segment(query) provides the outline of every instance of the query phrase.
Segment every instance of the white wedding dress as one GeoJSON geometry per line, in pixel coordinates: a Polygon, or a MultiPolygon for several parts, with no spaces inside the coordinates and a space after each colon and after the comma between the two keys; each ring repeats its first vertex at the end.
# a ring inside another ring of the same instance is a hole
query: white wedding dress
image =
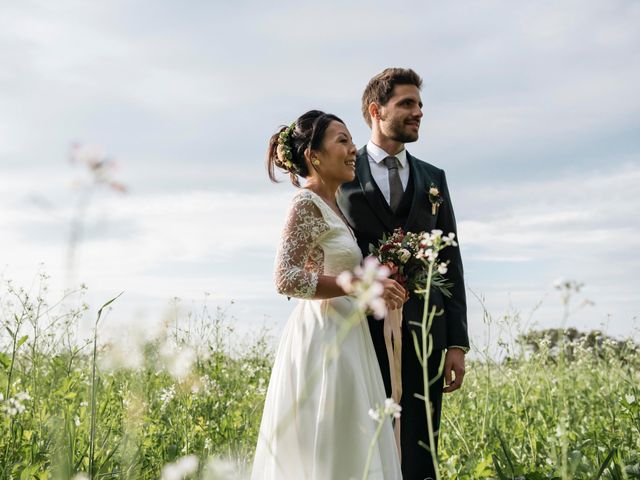
{"type": "MultiPolygon", "coordinates": [[[[362,478],[371,442],[378,424],[368,415],[368,410],[384,403],[385,391],[365,316],[356,310],[354,299],[345,296],[324,300],[313,300],[319,274],[336,275],[345,270],[351,270],[361,262],[361,253],[351,232],[341,218],[317,194],[303,188],[294,198],[278,251],[275,276],[278,292],[301,299],[288,319],[277,351],[266,398],[251,480],[349,480],[362,478]]],[[[402,478],[390,417],[386,418],[370,462],[369,479],[397,480],[402,478]]]]}

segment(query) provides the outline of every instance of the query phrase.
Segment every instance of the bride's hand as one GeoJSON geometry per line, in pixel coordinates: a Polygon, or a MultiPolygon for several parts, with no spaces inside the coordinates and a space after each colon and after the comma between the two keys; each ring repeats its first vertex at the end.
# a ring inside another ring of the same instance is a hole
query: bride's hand
{"type": "Polygon", "coordinates": [[[389,310],[397,309],[402,307],[407,298],[407,292],[398,282],[390,278],[386,278],[381,281],[384,289],[382,295],[383,300],[385,301],[386,305],[389,310]]]}

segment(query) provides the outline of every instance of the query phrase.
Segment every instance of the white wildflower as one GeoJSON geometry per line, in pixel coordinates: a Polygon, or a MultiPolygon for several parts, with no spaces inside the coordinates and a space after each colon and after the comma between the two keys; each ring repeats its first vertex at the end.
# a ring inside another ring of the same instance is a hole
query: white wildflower
{"type": "Polygon", "coordinates": [[[164,367],[172,377],[179,381],[185,379],[189,374],[196,359],[196,352],[191,346],[185,345],[177,346],[174,342],[169,339],[165,339],[159,349],[160,357],[164,367]]]}
{"type": "Polygon", "coordinates": [[[574,280],[569,280],[561,277],[554,280],[552,285],[556,289],[564,291],[568,293],[573,293],[571,292],[579,293],[581,289],[584,285],[581,283],[574,280]]]}
{"type": "Polygon", "coordinates": [[[558,277],[560,278],[556,278],[552,283],[552,286],[556,289],[560,289],[566,284],[566,280],[562,277],[558,277]]]}
{"type": "Polygon", "coordinates": [[[402,407],[398,404],[391,398],[386,398],[384,405],[384,414],[392,416],[397,419],[400,418],[400,414],[402,407]]]}
{"type": "Polygon", "coordinates": [[[105,149],[101,145],[83,144],[76,144],[72,146],[71,157],[71,161],[75,163],[82,163],[94,168],[99,165],[104,163],[108,158],[105,149]]]}
{"type": "Polygon", "coordinates": [[[627,394],[625,395],[625,399],[629,405],[635,403],[636,399],[637,398],[633,395],[631,394],[627,394]]]}
{"type": "Polygon", "coordinates": [[[184,379],[190,372],[193,364],[196,359],[195,351],[191,348],[183,345],[169,360],[168,365],[168,371],[173,377],[179,380],[184,379]]]}
{"type": "Polygon", "coordinates": [[[111,340],[108,344],[104,354],[100,359],[101,367],[108,371],[113,371],[121,369],[130,370],[137,370],[141,369],[144,363],[144,345],[148,340],[146,337],[147,334],[138,327],[132,327],[122,334],[116,339],[111,340]]]}
{"type": "MultiPolygon", "coordinates": [[[[12,417],[23,413],[26,408],[23,402],[31,400],[30,395],[26,392],[18,392],[15,397],[10,397],[6,399],[0,407],[0,411],[2,411],[8,415],[12,417]]],[[[2,396],[0,399],[2,401],[4,397],[2,396]]]]}
{"type": "Polygon", "coordinates": [[[216,386],[215,381],[211,380],[211,378],[206,375],[204,375],[199,378],[200,385],[202,386],[203,390],[203,394],[207,396],[211,395],[213,389],[217,387],[216,386]]]}
{"type": "Polygon", "coordinates": [[[161,473],[161,480],[181,480],[197,472],[198,466],[198,458],[194,455],[189,455],[180,458],[175,462],[164,466],[161,473]]]}
{"type": "Polygon", "coordinates": [[[75,415],[77,416],[74,416],[74,423],[76,427],[78,427],[82,424],[81,423],[79,416],[75,415]]]}
{"type": "Polygon", "coordinates": [[[336,283],[347,292],[351,292],[354,288],[353,281],[353,276],[352,272],[348,271],[343,271],[338,275],[336,279],[336,283]]]}
{"type": "Polygon", "coordinates": [[[368,414],[374,421],[379,422],[381,421],[382,417],[380,412],[379,409],[375,409],[375,411],[373,408],[369,409],[368,414]]]}
{"type": "Polygon", "coordinates": [[[238,477],[234,464],[228,461],[214,458],[210,458],[207,462],[204,469],[202,478],[205,480],[236,480],[238,477]]]}
{"type": "Polygon", "coordinates": [[[204,449],[207,450],[211,450],[213,445],[212,442],[212,440],[208,437],[207,437],[204,442],[204,449]]]}
{"type": "Polygon", "coordinates": [[[439,273],[443,275],[447,273],[448,270],[446,262],[442,262],[438,265],[437,269],[439,273]]]}
{"type": "Polygon", "coordinates": [[[381,296],[384,290],[381,280],[387,278],[390,273],[389,268],[380,264],[374,257],[367,257],[364,261],[363,266],[356,267],[353,274],[350,272],[342,272],[337,278],[337,283],[348,293],[356,297],[358,307],[362,310],[371,309],[375,317],[379,319],[383,318],[386,313],[386,306],[384,301],[381,296]]]}
{"type": "Polygon", "coordinates": [[[176,387],[172,386],[171,387],[162,389],[160,392],[159,397],[162,402],[162,409],[166,408],[166,407],[171,400],[175,397],[175,388],[176,387]]]}
{"type": "Polygon", "coordinates": [[[455,233],[451,232],[444,236],[442,230],[434,229],[429,233],[425,232],[421,234],[419,246],[421,250],[428,247],[435,252],[435,256],[433,253],[429,254],[425,251],[423,256],[432,257],[428,259],[432,262],[436,258],[439,251],[448,246],[457,246],[457,242],[455,240],[455,233]]]}
{"type": "Polygon", "coordinates": [[[454,247],[458,245],[455,239],[456,234],[452,232],[451,232],[447,235],[442,237],[443,243],[447,246],[454,246],[454,247]]]}
{"type": "Polygon", "coordinates": [[[402,408],[391,398],[387,398],[382,406],[379,406],[375,408],[369,409],[368,414],[374,421],[378,422],[382,422],[387,416],[391,416],[397,419],[400,418],[402,408]]]}
{"type": "Polygon", "coordinates": [[[428,262],[432,262],[436,260],[438,256],[438,252],[434,249],[433,248],[429,248],[425,250],[420,249],[416,255],[416,258],[426,258],[428,262]]]}
{"type": "Polygon", "coordinates": [[[15,398],[18,400],[23,401],[27,401],[31,400],[31,399],[30,395],[26,392],[21,392],[17,393],[15,398]]]}

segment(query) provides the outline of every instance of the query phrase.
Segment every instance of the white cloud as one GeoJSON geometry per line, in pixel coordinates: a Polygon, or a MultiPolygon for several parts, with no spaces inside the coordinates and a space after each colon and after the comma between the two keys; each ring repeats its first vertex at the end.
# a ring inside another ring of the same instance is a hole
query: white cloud
{"type": "MultiPolygon", "coordinates": [[[[562,276],[586,283],[584,297],[595,302],[595,307],[581,309],[568,323],[582,329],[607,328],[610,333],[617,335],[630,335],[640,309],[637,295],[640,285],[636,273],[640,265],[640,258],[635,254],[640,248],[640,225],[635,218],[640,208],[640,165],[630,165],[607,173],[592,172],[540,182],[526,181],[491,185],[461,191],[458,200],[460,238],[469,288],[485,295],[489,311],[497,317],[511,309],[525,314],[543,299],[542,304],[532,316],[542,327],[560,326],[562,309],[556,294],[550,287],[553,279],[562,276]]],[[[471,295],[469,299],[471,329],[477,338],[482,338],[484,327],[478,320],[482,317],[480,305],[471,295]]]]}
{"type": "MultiPolygon", "coordinates": [[[[241,298],[252,307],[242,307],[247,318],[259,316],[260,297],[266,310],[277,311],[271,284],[270,262],[291,191],[268,187],[261,164],[268,134],[311,106],[333,110],[346,120],[359,145],[369,133],[359,114],[360,93],[369,76],[390,65],[410,65],[425,77],[423,136],[409,151],[447,170],[456,208],[470,285],[492,296],[492,306],[500,310],[509,300],[532,304],[554,277],[574,275],[589,284],[603,312],[614,312],[620,325],[638,310],[632,294],[639,286],[632,272],[637,267],[639,175],[635,132],[640,121],[639,68],[640,5],[632,0],[543,1],[527,5],[497,0],[463,5],[450,2],[409,2],[393,6],[283,3],[266,10],[258,2],[221,11],[207,4],[185,10],[169,2],[145,3],[26,2],[0,7],[0,57],[7,68],[0,70],[0,161],[12,163],[12,170],[2,172],[0,264],[10,264],[13,275],[29,282],[39,260],[56,279],[64,276],[64,253],[75,196],[66,190],[71,175],[59,168],[73,139],[101,142],[125,165],[121,174],[133,193],[124,197],[97,195],[88,214],[85,240],[79,251],[80,274],[100,296],[121,287],[161,303],[168,296],[214,290],[220,299],[241,298]],[[306,30],[307,18],[324,27],[327,35],[314,35],[306,30]]],[[[591,326],[602,312],[583,317],[591,326]]]]}
{"type": "MultiPolygon", "coordinates": [[[[640,261],[633,253],[640,248],[640,227],[634,220],[634,212],[640,211],[640,167],[631,166],[606,174],[594,173],[542,182],[526,182],[465,189],[458,199],[460,234],[469,287],[486,294],[493,309],[499,312],[510,300],[525,309],[544,296],[552,280],[560,275],[586,282],[598,307],[581,316],[586,325],[597,326],[606,313],[614,313],[614,327],[624,331],[624,324],[638,307],[634,292],[640,289],[635,273],[640,261]]],[[[156,308],[174,295],[192,300],[207,290],[218,301],[263,301],[263,311],[248,310],[247,315],[255,317],[275,308],[283,313],[276,323],[284,322],[286,305],[278,303],[271,281],[272,261],[292,190],[267,193],[221,193],[197,191],[187,193],[125,196],[104,195],[96,197],[87,217],[86,237],[79,249],[80,276],[100,298],[124,289],[132,299],[141,296],[155,298],[156,308]]],[[[9,229],[0,241],[0,251],[13,253],[2,261],[10,265],[9,272],[18,272],[26,283],[39,262],[44,261],[55,280],[63,277],[67,221],[72,209],[59,209],[54,221],[48,211],[15,203],[4,206],[1,212],[9,229]],[[57,236],[44,243],[37,233],[40,229],[49,232],[59,230],[57,236]]],[[[550,305],[537,313],[544,323],[557,319],[558,309],[550,305]]],[[[477,328],[478,306],[470,297],[471,317],[477,328]]],[[[28,182],[28,178],[21,182],[14,178],[15,187],[28,182]]]]}

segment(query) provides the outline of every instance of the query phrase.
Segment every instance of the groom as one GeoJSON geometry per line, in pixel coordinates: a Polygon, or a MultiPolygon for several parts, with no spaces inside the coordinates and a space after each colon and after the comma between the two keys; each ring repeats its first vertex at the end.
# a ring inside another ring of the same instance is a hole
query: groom
{"type": "MultiPolygon", "coordinates": [[[[372,132],[370,141],[357,154],[355,180],[342,186],[338,194],[338,204],[354,231],[364,256],[369,253],[369,244],[376,244],[383,235],[401,226],[405,231],[419,232],[440,229],[446,234],[457,231],[455,219],[444,171],[409,154],[404,144],[417,141],[422,114],[420,91],[423,81],[412,69],[388,68],[369,81],[362,98],[362,113],[372,132]],[[430,201],[429,190],[434,184],[443,202],[435,207],[430,201]]],[[[466,303],[462,263],[459,248],[447,247],[439,254],[442,261],[449,261],[447,278],[453,285],[451,298],[446,298],[438,290],[431,293],[431,303],[444,313],[435,317],[430,332],[433,339],[433,351],[428,361],[429,380],[437,377],[442,355],[444,358],[444,371],[429,389],[433,410],[433,424],[436,435],[439,428],[443,392],[451,392],[460,388],[464,375],[464,356],[469,348],[466,314],[466,303]]],[[[420,327],[409,323],[422,321],[424,302],[413,294],[403,308],[402,384],[403,388],[401,426],[402,469],[404,480],[420,480],[435,478],[434,468],[429,451],[423,445],[429,445],[424,401],[415,395],[424,396],[422,369],[415,351],[411,330],[421,338],[420,327]]],[[[383,323],[369,317],[369,327],[384,380],[387,396],[391,397],[390,373],[383,332],[383,323]]]]}

